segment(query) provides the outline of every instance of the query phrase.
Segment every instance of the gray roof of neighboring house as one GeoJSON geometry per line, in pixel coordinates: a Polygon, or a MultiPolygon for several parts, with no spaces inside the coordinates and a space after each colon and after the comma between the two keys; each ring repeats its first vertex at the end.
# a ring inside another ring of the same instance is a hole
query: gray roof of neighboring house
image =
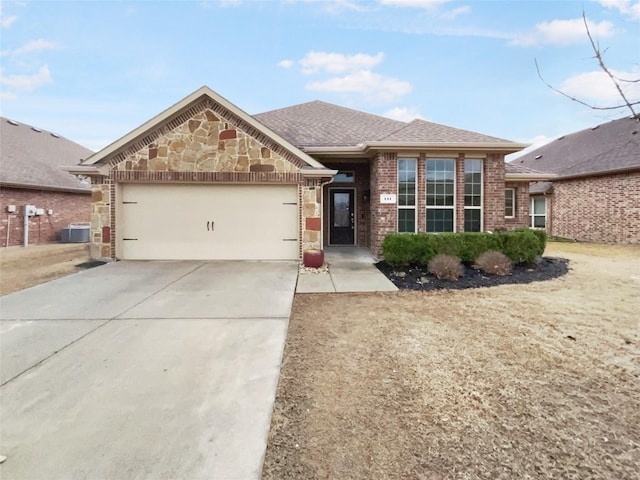
{"type": "Polygon", "coordinates": [[[253,117],[298,147],[327,147],[356,146],[365,142],[414,143],[503,143],[507,145],[515,145],[511,141],[417,119],[408,123],[343,107],[320,101],[314,101],[255,115],[253,117]]]}
{"type": "Polygon", "coordinates": [[[62,167],[77,165],[81,160],[91,155],[92,151],[80,145],[53,133],[34,127],[0,117],[0,184],[39,189],[70,191],[90,191],[90,185],[86,182],[80,181],[73,175],[63,170],[62,167]]]}
{"type": "Polygon", "coordinates": [[[629,116],[561,137],[516,159],[512,163],[521,165],[558,174],[559,178],[612,172],[640,168],[640,121],[629,116]]]}

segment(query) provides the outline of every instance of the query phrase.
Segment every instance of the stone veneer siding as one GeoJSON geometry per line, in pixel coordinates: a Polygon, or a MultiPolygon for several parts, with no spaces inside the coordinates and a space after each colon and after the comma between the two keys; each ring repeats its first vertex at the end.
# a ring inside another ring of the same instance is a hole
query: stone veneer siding
{"type": "Polygon", "coordinates": [[[640,171],[601,176],[553,181],[553,194],[547,197],[547,230],[551,235],[583,241],[594,242],[639,244],[640,240],[640,171]]]}
{"type": "Polygon", "coordinates": [[[226,119],[220,111],[214,111],[212,105],[202,105],[190,108],[191,116],[178,125],[162,134],[148,135],[154,140],[134,151],[130,151],[125,155],[120,153],[110,160],[111,169],[108,177],[93,178],[91,224],[91,253],[94,258],[107,257],[116,258],[116,184],[127,182],[232,183],[286,183],[298,185],[299,199],[299,253],[308,248],[320,248],[320,213],[321,181],[316,179],[305,179],[298,169],[304,164],[298,158],[286,158],[280,146],[260,137],[259,131],[255,136],[248,133],[253,127],[243,124],[230,113],[226,119]]]}
{"type": "Polygon", "coordinates": [[[30,204],[45,210],[45,215],[29,217],[29,244],[47,243],[60,241],[60,231],[72,223],[89,223],[91,206],[90,192],[82,193],[53,191],[6,187],[1,187],[0,192],[0,211],[2,215],[0,222],[0,247],[24,245],[24,206],[30,204]],[[8,205],[16,205],[16,213],[10,213],[6,210],[8,205]],[[47,210],[53,210],[53,215],[46,214],[47,210]],[[9,227],[9,235],[6,234],[9,227]]]}
{"type": "Polygon", "coordinates": [[[530,200],[528,183],[520,182],[505,182],[505,189],[512,188],[515,190],[515,214],[513,218],[504,218],[505,229],[512,230],[523,228],[528,228],[530,223],[529,213],[530,209],[530,200]]]}

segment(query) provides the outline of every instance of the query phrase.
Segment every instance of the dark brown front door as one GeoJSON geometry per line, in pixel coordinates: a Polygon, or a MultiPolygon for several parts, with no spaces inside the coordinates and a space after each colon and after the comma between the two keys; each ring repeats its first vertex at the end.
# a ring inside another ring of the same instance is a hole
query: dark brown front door
{"type": "Polygon", "coordinates": [[[331,245],[354,245],[355,236],[354,199],[354,189],[330,189],[330,236],[329,240],[331,245]]]}

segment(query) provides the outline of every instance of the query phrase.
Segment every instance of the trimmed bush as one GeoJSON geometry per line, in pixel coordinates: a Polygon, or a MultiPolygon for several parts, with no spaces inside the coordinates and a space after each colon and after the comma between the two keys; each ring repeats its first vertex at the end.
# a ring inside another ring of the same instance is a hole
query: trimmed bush
{"type": "Polygon", "coordinates": [[[486,273],[494,274],[503,276],[511,273],[512,269],[512,263],[510,259],[500,251],[486,251],[477,258],[475,265],[486,273]]]}
{"type": "Polygon", "coordinates": [[[429,262],[427,268],[428,272],[434,275],[439,279],[443,279],[455,281],[464,274],[464,269],[459,258],[454,256],[443,254],[438,254],[429,262]]]}
{"type": "Polygon", "coordinates": [[[485,251],[496,251],[504,253],[514,263],[534,263],[536,257],[543,254],[546,243],[546,233],[542,230],[528,230],[504,231],[493,233],[479,232],[444,233],[436,234],[420,233],[416,234],[402,233],[390,233],[385,236],[382,248],[385,261],[392,266],[405,266],[411,264],[427,265],[438,253],[457,257],[467,264],[473,264],[485,251]]]}
{"type": "Polygon", "coordinates": [[[515,263],[521,263],[534,264],[536,256],[540,250],[540,243],[537,236],[530,230],[524,231],[517,231],[500,233],[503,245],[501,251],[515,263]]]}

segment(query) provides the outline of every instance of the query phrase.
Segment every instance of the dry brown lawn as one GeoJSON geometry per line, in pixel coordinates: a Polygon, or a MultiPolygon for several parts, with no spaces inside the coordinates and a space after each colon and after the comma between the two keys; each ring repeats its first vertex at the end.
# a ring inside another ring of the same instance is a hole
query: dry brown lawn
{"type": "Polygon", "coordinates": [[[262,479],[503,479],[520,478],[639,479],[640,464],[640,247],[553,243],[545,255],[569,258],[571,270],[566,276],[546,282],[460,291],[300,295],[295,297],[262,479]]]}
{"type": "Polygon", "coordinates": [[[25,248],[20,246],[0,248],[0,296],[10,293],[74,273],[80,270],[75,265],[89,261],[88,244],[45,244],[43,245],[31,245],[25,248]]]}

